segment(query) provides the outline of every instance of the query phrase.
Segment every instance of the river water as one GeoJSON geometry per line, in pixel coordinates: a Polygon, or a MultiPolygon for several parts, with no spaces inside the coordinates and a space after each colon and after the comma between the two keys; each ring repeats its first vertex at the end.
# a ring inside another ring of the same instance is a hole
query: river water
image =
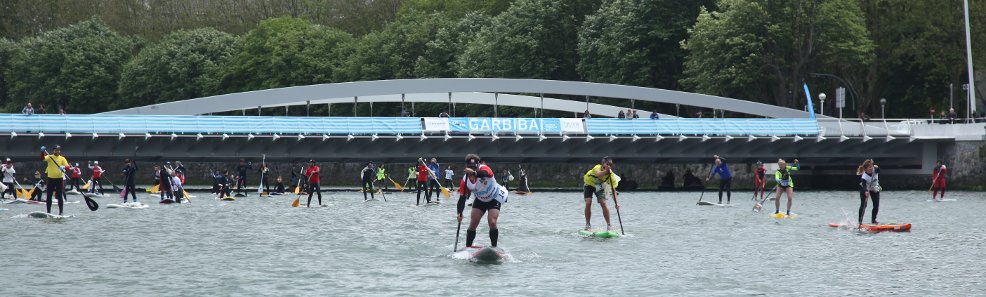
{"type": "MultiPolygon", "coordinates": [[[[324,193],[325,208],[290,208],[291,196],[265,199],[248,197],[229,202],[215,200],[206,193],[198,193],[189,205],[153,205],[145,209],[106,209],[105,204],[120,202],[109,198],[96,198],[102,207],[93,213],[82,204],[69,204],[66,213],[76,217],[58,221],[30,218],[24,214],[44,209],[44,205],[0,204],[0,241],[2,245],[0,296],[65,295],[102,296],[189,296],[434,295],[523,296],[620,295],[904,295],[986,295],[986,240],[986,194],[974,192],[948,193],[957,202],[929,202],[925,192],[883,192],[879,221],[914,224],[911,232],[868,234],[830,228],[825,224],[855,217],[859,202],[854,192],[797,192],[793,210],[798,218],[778,220],[751,211],[750,193],[735,193],[732,207],[696,206],[700,193],[627,192],[620,196],[621,214],[627,236],[614,239],[580,238],[576,231],[584,225],[581,193],[538,193],[528,196],[512,196],[500,215],[500,245],[512,258],[501,265],[476,264],[452,255],[455,240],[454,199],[437,206],[414,206],[414,194],[392,192],[385,201],[362,202],[362,194],[351,192],[324,193]]],[[[489,243],[485,221],[478,230],[477,244],[489,243]]],[[[594,205],[593,226],[604,227],[598,205],[594,205]]],[[[703,200],[715,200],[714,193],[706,192],[703,200]]],[[[463,226],[460,248],[466,238],[463,226]]]]}

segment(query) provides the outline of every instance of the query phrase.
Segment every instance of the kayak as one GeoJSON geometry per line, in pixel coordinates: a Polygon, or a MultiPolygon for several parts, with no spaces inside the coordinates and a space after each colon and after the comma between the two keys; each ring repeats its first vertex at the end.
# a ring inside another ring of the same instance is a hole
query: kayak
{"type": "Polygon", "coordinates": [[[621,237],[620,231],[612,230],[608,231],[592,230],[587,230],[581,229],[583,230],[579,230],[579,235],[585,237],[609,238],[621,237]]]}
{"type": "Polygon", "coordinates": [[[780,219],[792,219],[797,218],[798,215],[797,214],[793,214],[789,215],[785,213],[774,213],[769,215],[771,218],[780,219]]]}
{"type": "Polygon", "coordinates": [[[498,247],[470,246],[463,249],[463,250],[469,253],[469,261],[482,264],[499,264],[503,262],[507,256],[507,253],[498,247]]]}
{"type": "MultiPolygon", "coordinates": [[[[912,225],[908,223],[909,224],[885,224],[873,225],[863,224],[858,228],[862,231],[877,232],[909,232],[912,225]]],[[[828,223],[829,227],[838,228],[853,228],[854,226],[846,224],[838,223],[828,223]]]]}

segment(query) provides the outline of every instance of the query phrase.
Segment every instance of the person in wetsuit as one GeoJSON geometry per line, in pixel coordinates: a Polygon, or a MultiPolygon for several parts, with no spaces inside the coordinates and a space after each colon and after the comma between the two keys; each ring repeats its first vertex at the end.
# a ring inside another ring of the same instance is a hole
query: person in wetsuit
{"type": "Polygon", "coordinates": [[[135,174],[138,169],[137,162],[134,160],[127,159],[124,161],[125,165],[122,171],[125,177],[124,192],[123,198],[125,203],[127,203],[127,195],[131,195],[135,204],[137,201],[138,203],[135,188],[135,174]]]}
{"type": "Polygon", "coordinates": [[[718,174],[720,178],[719,191],[718,198],[719,196],[719,205],[722,201],[723,192],[725,192],[727,197],[727,204],[730,203],[731,197],[731,182],[732,174],[728,166],[724,161],[724,158],[720,158],[718,155],[714,155],[714,167],[711,173],[706,179],[707,182],[712,177],[718,174]]]}
{"type": "Polygon", "coordinates": [[[310,160],[310,165],[304,174],[307,178],[309,187],[308,194],[307,207],[310,207],[310,203],[313,195],[317,194],[318,200],[318,205],[321,206],[322,204],[321,200],[322,196],[320,190],[320,168],[316,164],[314,160],[310,160]]]}
{"type": "Polygon", "coordinates": [[[373,182],[375,177],[374,170],[374,165],[372,162],[368,162],[362,170],[360,175],[362,191],[363,191],[364,201],[368,200],[367,199],[367,193],[369,193],[371,199],[375,199],[374,195],[374,191],[373,182]]]}
{"type": "Polygon", "coordinates": [[[873,201],[873,206],[871,214],[871,224],[878,224],[876,219],[878,214],[879,208],[880,191],[882,190],[879,183],[879,166],[875,164],[872,159],[868,159],[861,165],[857,168],[857,173],[860,177],[859,189],[860,195],[860,206],[858,214],[858,222],[861,227],[867,204],[868,199],[873,201]]]}

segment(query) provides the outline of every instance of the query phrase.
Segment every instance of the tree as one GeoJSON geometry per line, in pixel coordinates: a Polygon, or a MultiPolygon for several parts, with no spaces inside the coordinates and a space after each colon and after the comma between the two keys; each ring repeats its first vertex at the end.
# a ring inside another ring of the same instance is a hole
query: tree
{"type": "Polygon", "coordinates": [[[479,13],[494,16],[506,10],[516,0],[406,0],[401,5],[402,11],[408,11],[413,10],[431,12],[442,12],[452,17],[458,18],[471,13],[479,13]]]}
{"type": "Polygon", "coordinates": [[[580,59],[577,69],[580,75],[589,81],[674,89],[678,89],[678,80],[683,67],[685,53],[679,42],[687,37],[687,29],[694,24],[701,7],[714,5],[714,1],[672,0],[668,1],[652,0],[615,0],[607,2],[594,14],[589,16],[579,31],[578,51],[580,59]]]}
{"type": "MultiPolygon", "coordinates": [[[[339,80],[371,80],[413,78],[419,77],[415,69],[416,65],[423,57],[428,49],[428,44],[435,40],[440,29],[450,27],[454,22],[440,13],[426,13],[414,11],[403,13],[396,21],[379,31],[370,33],[353,43],[345,64],[345,71],[339,80]]],[[[427,75],[430,73],[421,73],[427,75]]]]}
{"type": "Polygon", "coordinates": [[[336,29],[315,25],[302,19],[286,18],[277,18],[264,21],[244,36],[241,50],[235,55],[222,75],[219,87],[220,92],[228,93],[273,88],[334,82],[332,78],[336,70],[343,61],[342,50],[352,39],[351,35],[336,29]]]}
{"type": "Polygon", "coordinates": [[[12,59],[20,54],[18,45],[14,42],[5,38],[0,38],[0,106],[6,105],[8,96],[7,85],[8,78],[11,62],[12,64],[12,59]]]}
{"type": "Polygon", "coordinates": [[[494,18],[491,25],[483,28],[469,44],[456,63],[458,76],[469,77],[542,78],[547,79],[574,80],[578,78],[575,69],[578,58],[575,50],[577,45],[577,30],[586,15],[596,10],[597,3],[592,1],[532,0],[517,0],[504,12],[494,18]]]}
{"type": "Polygon", "coordinates": [[[119,89],[121,100],[114,104],[114,109],[194,98],[215,94],[218,86],[217,76],[235,53],[239,52],[239,40],[234,36],[209,28],[187,31],[178,31],[164,37],[160,42],[147,46],[132,60],[124,66],[119,89]]]}
{"type": "Polygon", "coordinates": [[[757,101],[767,101],[759,98],[763,94],[771,94],[776,105],[799,108],[803,105],[798,103],[800,86],[810,72],[827,60],[834,64],[866,65],[872,62],[874,45],[865,27],[862,12],[855,0],[822,0],[800,1],[765,0],[721,0],[717,11],[703,10],[699,15],[687,41],[681,44],[687,51],[683,84],[701,93],[752,98],[757,101]]]}
{"type": "Polygon", "coordinates": [[[55,111],[59,105],[66,106],[67,111],[73,113],[87,113],[103,111],[116,99],[117,82],[123,66],[131,57],[140,44],[137,40],[123,37],[112,31],[98,19],[94,18],[74,25],[44,33],[40,37],[27,39],[20,42],[23,52],[13,57],[8,74],[17,74],[8,76],[9,95],[12,99],[7,108],[9,110],[19,110],[20,105],[30,101],[36,104],[47,104],[48,110],[55,111]]]}
{"type": "Polygon", "coordinates": [[[415,76],[420,77],[456,77],[455,69],[458,68],[457,59],[465,50],[466,46],[474,39],[479,31],[491,24],[491,18],[484,14],[477,12],[467,14],[456,22],[450,23],[445,27],[439,28],[433,39],[425,44],[425,51],[415,62],[415,76]]]}

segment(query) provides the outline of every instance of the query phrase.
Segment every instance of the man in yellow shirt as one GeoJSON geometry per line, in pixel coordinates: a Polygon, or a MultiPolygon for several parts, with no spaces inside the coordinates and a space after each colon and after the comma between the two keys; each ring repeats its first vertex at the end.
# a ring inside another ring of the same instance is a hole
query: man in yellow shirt
{"type": "Polygon", "coordinates": [[[607,231],[612,229],[610,219],[609,210],[606,203],[607,197],[605,189],[609,188],[610,191],[613,191],[613,185],[616,181],[611,169],[613,164],[612,158],[604,157],[601,162],[585,173],[583,177],[584,185],[585,217],[586,225],[585,230],[591,230],[591,225],[590,223],[592,203],[592,196],[595,195],[602,209],[603,216],[607,225],[607,231]]]}
{"type": "Polygon", "coordinates": [[[46,207],[47,213],[51,214],[52,199],[53,193],[58,201],[59,215],[63,214],[64,194],[64,188],[63,179],[66,171],[69,166],[67,159],[61,155],[61,147],[57,144],[53,150],[54,154],[49,154],[44,146],[41,147],[41,156],[47,164],[46,172],[48,179],[46,191],[47,195],[46,207]]]}

